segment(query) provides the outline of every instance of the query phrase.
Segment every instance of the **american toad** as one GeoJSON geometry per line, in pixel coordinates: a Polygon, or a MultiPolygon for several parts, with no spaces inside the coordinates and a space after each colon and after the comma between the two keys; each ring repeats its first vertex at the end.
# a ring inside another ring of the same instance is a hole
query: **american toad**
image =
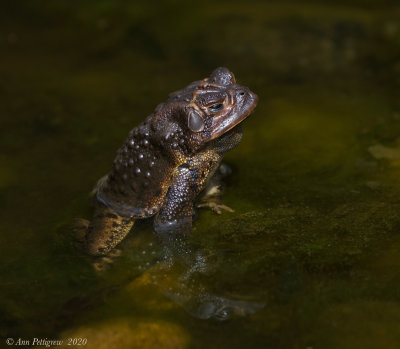
{"type": "Polygon", "coordinates": [[[208,78],[193,82],[185,88],[170,94],[166,102],[158,105],[153,114],[147,117],[143,123],[131,130],[123,146],[119,149],[110,173],[99,181],[95,189],[95,210],[93,219],[82,227],[85,248],[90,255],[107,255],[130,231],[136,219],[142,219],[154,216],[154,231],[159,234],[185,234],[191,231],[193,209],[197,200],[202,192],[209,191],[211,186],[224,170],[221,166],[221,161],[225,153],[234,148],[240,141],[243,135],[239,124],[255,109],[258,97],[247,88],[237,84],[233,75],[227,68],[216,68],[208,78]]]}

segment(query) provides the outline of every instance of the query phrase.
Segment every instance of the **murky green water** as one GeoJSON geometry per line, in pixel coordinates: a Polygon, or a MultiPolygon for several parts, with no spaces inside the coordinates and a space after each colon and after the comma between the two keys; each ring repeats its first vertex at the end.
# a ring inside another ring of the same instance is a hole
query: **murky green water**
{"type": "Polygon", "coordinates": [[[393,1],[318,2],[314,1],[222,1],[182,2],[162,2],[89,1],[82,5],[72,5],[69,1],[45,2],[26,2],[5,6],[0,13],[0,124],[1,129],[0,196],[0,334],[3,346],[6,338],[30,340],[34,337],[51,339],[88,338],[88,348],[308,348],[400,348],[400,72],[400,7],[393,1]],[[226,321],[197,319],[165,293],[169,288],[178,289],[181,270],[154,264],[163,254],[148,225],[142,224],[122,245],[123,254],[104,274],[96,275],[89,258],[76,250],[72,242],[70,223],[75,217],[90,217],[89,193],[96,180],[109,171],[115,153],[131,128],[144,119],[167,94],[209,74],[216,66],[229,66],[240,82],[258,93],[260,102],[255,114],[245,122],[242,145],[227,155],[226,162],[234,169],[223,201],[236,211],[218,216],[206,210],[200,211],[189,243],[208,258],[208,271],[192,275],[192,281],[210,293],[229,299],[266,304],[262,309],[248,316],[235,316],[226,321]]]}

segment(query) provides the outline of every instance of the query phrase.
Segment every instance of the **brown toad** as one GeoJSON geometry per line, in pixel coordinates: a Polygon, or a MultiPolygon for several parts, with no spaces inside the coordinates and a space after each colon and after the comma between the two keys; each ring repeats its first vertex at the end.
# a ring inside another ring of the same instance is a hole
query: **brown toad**
{"type": "Polygon", "coordinates": [[[203,192],[209,191],[216,178],[220,175],[221,161],[225,153],[233,148],[240,142],[242,135],[240,124],[255,109],[258,97],[247,88],[237,84],[233,75],[227,68],[216,68],[208,78],[192,83],[185,88],[170,94],[166,102],[158,105],[153,114],[147,117],[143,123],[131,130],[123,146],[119,149],[111,171],[108,175],[99,180],[95,189],[95,211],[92,221],[83,225],[85,250],[91,255],[105,255],[123,240],[134,224],[135,220],[154,216],[154,229],[156,233],[163,235],[185,234],[191,231],[193,211],[196,201],[203,192]]]}

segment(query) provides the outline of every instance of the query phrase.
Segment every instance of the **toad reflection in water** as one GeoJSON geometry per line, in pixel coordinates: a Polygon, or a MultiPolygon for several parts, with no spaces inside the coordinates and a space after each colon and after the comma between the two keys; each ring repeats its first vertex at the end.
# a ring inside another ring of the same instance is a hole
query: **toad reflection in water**
{"type": "MultiPolygon", "coordinates": [[[[219,214],[222,209],[231,210],[219,202],[221,178],[230,172],[229,168],[221,162],[224,154],[238,145],[242,137],[241,122],[255,110],[258,97],[246,87],[237,85],[233,74],[227,68],[216,68],[208,78],[193,82],[185,88],[170,94],[166,102],[158,105],[153,114],[147,117],[144,122],[130,132],[123,146],[119,149],[110,173],[98,181],[95,190],[95,209],[92,221],[81,220],[77,228],[82,246],[88,254],[96,256],[106,256],[114,254],[115,246],[121,242],[133,227],[135,220],[153,217],[153,226],[156,233],[176,258],[184,258],[189,269],[184,279],[190,278],[191,270],[198,270],[199,259],[204,266],[208,263],[202,258],[191,258],[192,251],[186,247],[184,237],[191,231],[194,208],[208,206],[219,214]]],[[[221,316],[226,308],[245,307],[244,302],[237,302],[200,292],[201,296],[199,317],[221,316]]],[[[192,295],[186,294],[185,299],[171,293],[171,298],[179,303],[187,304],[192,295]]]]}

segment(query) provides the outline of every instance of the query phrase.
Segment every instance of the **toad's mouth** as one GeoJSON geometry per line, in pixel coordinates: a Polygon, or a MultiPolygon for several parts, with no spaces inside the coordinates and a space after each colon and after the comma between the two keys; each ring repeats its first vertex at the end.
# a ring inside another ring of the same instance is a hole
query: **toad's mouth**
{"type": "Polygon", "coordinates": [[[257,105],[258,99],[257,95],[249,91],[246,95],[243,104],[243,108],[239,114],[234,112],[229,115],[223,115],[219,117],[215,117],[213,120],[213,131],[209,140],[212,140],[219,137],[232,129],[239,124],[251,114],[254,110],[257,105]]]}

